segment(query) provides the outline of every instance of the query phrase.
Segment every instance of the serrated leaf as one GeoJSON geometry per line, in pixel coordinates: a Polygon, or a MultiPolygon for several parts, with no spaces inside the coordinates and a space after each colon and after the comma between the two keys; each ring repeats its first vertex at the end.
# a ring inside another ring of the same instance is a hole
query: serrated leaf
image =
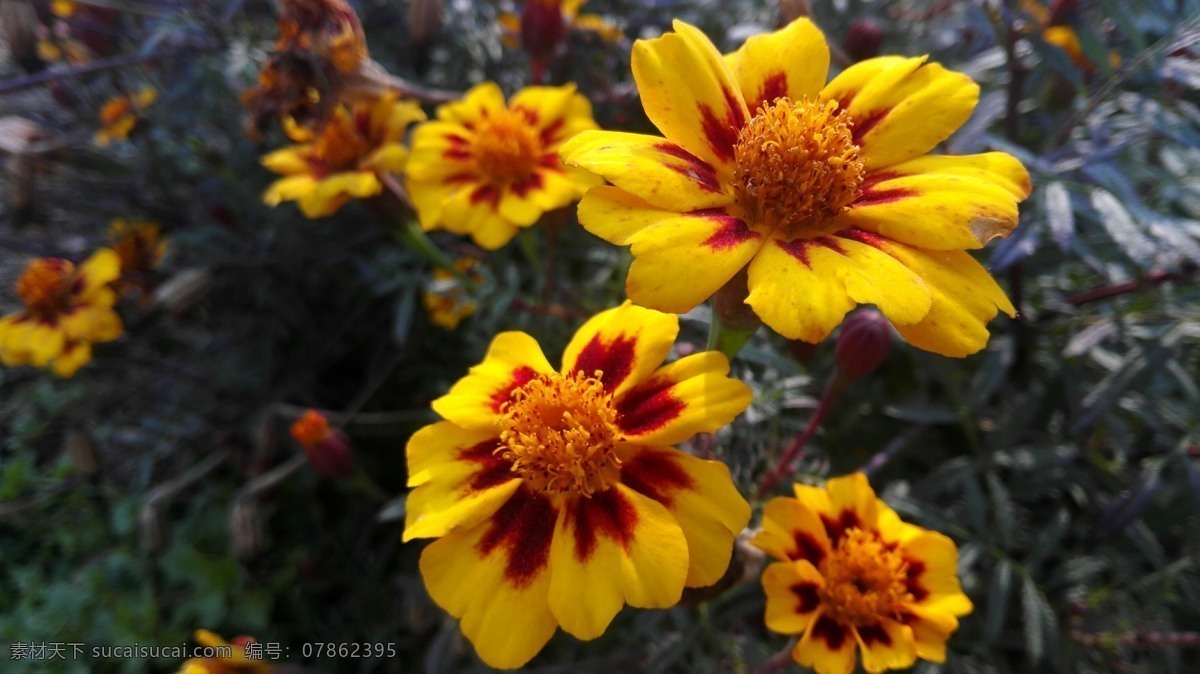
{"type": "Polygon", "coordinates": [[[1015,521],[1013,504],[1007,489],[1003,483],[994,472],[989,472],[984,476],[992,503],[993,517],[996,527],[1000,547],[1007,550],[1012,546],[1012,541],[1015,521]]]}
{"type": "Polygon", "coordinates": [[[994,642],[1000,637],[1008,611],[1008,606],[1013,574],[1012,566],[1008,561],[1002,559],[997,564],[993,572],[992,578],[989,584],[987,604],[987,614],[985,632],[988,641],[994,642]]]}
{"type": "Polygon", "coordinates": [[[1071,205],[1069,192],[1061,182],[1052,182],[1045,187],[1043,199],[1043,206],[1047,224],[1053,239],[1064,252],[1069,250],[1075,233],[1075,225],[1074,212],[1071,205]]]}
{"type": "Polygon", "coordinates": [[[1046,654],[1047,639],[1053,639],[1057,631],[1057,619],[1041,592],[1032,578],[1027,577],[1023,579],[1022,592],[1022,604],[1025,638],[1027,653],[1034,662],[1040,662],[1046,654]]]}
{"type": "Polygon", "coordinates": [[[1091,196],[1092,204],[1098,215],[1101,224],[1112,239],[1122,248],[1129,258],[1143,268],[1148,268],[1153,264],[1158,251],[1153,241],[1147,237],[1118,199],[1108,191],[1097,188],[1092,191],[1091,196]]]}

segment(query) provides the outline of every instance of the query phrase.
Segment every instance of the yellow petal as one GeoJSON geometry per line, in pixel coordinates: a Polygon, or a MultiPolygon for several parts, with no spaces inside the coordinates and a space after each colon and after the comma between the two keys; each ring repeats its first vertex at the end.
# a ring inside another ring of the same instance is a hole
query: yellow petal
{"type": "Polygon", "coordinates": [[[810,625],[793,650],[793,657],[799,664],[812,668],[818,674],[851,674],[855,666],[857,642],[850,626],[842,624],[822,613],[810,625]]]}
{"type": "Polygon", "coordinates": [[[470,369],[469,373],[455,384],[447,394],[433,401],[432,407],[440,415],[466,429],[484,430],[497,428],[501,410],[513,391],[540,374],[550,374],[554,371],[543,354],[541,348],[533,338],[523,332],[504,332],[494,338],[483,361],[470,369]]]}
{"type": "Polygon", "coordinates": [[[276,206],[285,201],[297,200],[310,194],[317,188],[317,181],[311,175],[294,175],[276,181],[270,185],[263,195],[263,202],[269,206],[276,206]]]}
{"type": "Polygon", "coordinates": [[[968,76],[948,70],[935,63],[926,63],[926,58],[879,57],[854,64],[841,73],[821,91],[822,99],[837,101],[840,108],[847,109],[854,122],[853,137],[860,146],[869,168],[878,169],[923,155],[947,138],[968,119],[978,100],[979,88],[968,76]]]}
{"type": "Polygon", "coordinates": [[[494,82],[483,82],[473,87],[465,93],[462,99],[439,106],[437,110],[437,119],[457,123],[473,123],[485,114],[494,114],[506,109],[505,99],[498,85],[494,82]]]}
{"type": "Polygon", "coordinates": [[[855,634],[862,651],[863,668],[872,674],[892,669],[904,669],[912,666],[916,660],[916,651],[912,632],[909,627],[891,619],[883,618],[875,625],[860,625],[855,628],[855,634]]]}
{"type": "Polygon", "coordinates": [[[81,305],[71,311],[60,316],[59,322],[62,330],[67,338],[71,340],[80,340],[95,343],[109,342],[118,338],[123,332],[123,325],[119,317],[111,308],[104,306],[97,306],[81,305]]]}
{"type": "Polygon", "coordinates": [[[762,574],[762,583],[766,597],[765,624],[771,631],[782,634],[803,634],[816,618],[821,607],[819,593],[825,584],[821,575],[812,564],[806,561],[787,561],[770,564],[762,574]]]}
{"type": "Polygon", "coordinates": [[[307,174],[311,168],[306,156],[309,151],[308,146],[295,146],[280,149],[269,153],[261,158],[260,162],[264,167],[273,172],[282,175],[307,174]]]}
{"type": "Polygon", "coordinates": [[[616,397],[629,388],[646,380],[665,359],[675,341],[679,329],[677,316],[642,308],[627,301],[620,306],[595,315],[576,331],[563,353],[562,374],[582,372],[586,375],[599,377],[607,391],[616,397]]]}
{"type": "Polygon", "coordinates": [[[830,53],[823,34],[808,18],[799,18],[778,31],[749,38],[737,51],[725,57],[726,62],[736,78],[750,113],[754,114],[763,104],[773,102],[776,98],[787,97],[795,101],[815,97],[824,85],[830,61],[830,53]]]}
{"type": "Polygon", "coordinates": [[[73,376],[92,359],[92,349],[90,343],[79,341],[67,343],[61,354],[51,362],[51,370],[56,375],[63,378],[69,378],[73,376]]]}
{"type": "Polygon", "coordinates": [[[728,424],[747,407],[753,398],[752,390],[741,382],[728,377],[729,365],[727,358],[719,352],[709,351],[690,355],[657,369],[645,382],[628,389],[613,401],[618,414],[618,426],[626,439],[642,444],[671,445],[683,442],[699,432],[713,432],[728,424]]]}
{"type": "Polygon", "coordinates": [[[798,498],[776,497],[767,502],[763,512],[762,528],[755,536],[751,543],[778,560],[805,560],[814,565],[819,565],[832,549],[830,540],[820,516],[828,511],[828,500],[824,490],[814,490],[822,494],[824,510],[817,510],[798,498]]]}

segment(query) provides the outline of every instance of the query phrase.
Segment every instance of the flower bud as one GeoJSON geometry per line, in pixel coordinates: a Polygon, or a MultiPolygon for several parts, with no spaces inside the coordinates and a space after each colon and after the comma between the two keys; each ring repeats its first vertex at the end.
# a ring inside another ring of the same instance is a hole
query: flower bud
{"type": "Polygon", "coordinates": [[[856,62],[871,58],[878,55],[884,35],[883,29],[878,22],[869,18],[863,18],[851,23],[843,43],[843,50],[856,62]]]}
{"type": "Polygon", "coordinates": [[[535,84],[541,83],[547,67],[566,35],[567,25],[559,0],[527,0],[521,16],[521,42],[531,60],[532,80],[535,84]]]}
{"type": "Polygon", "coordinates": [[[883,363],[887,356],[891,342],[891,335],[889,323],[877,310],[862,310],[857,312],[844,322],[837,340],[835,350],[835,359],[840,373],[852,379],[861,378],[873,372],[883,363]]]}
{"type": "Polygon", "coordinates": [[[304,448],[309,462],[318,472],[329,477],[342,478],[352,475],[356,466],[348,438],[340,431],[331,427],[325,416],[313,409],[307,409],[293,424],[290,429],[292,437],[304,448]]]}

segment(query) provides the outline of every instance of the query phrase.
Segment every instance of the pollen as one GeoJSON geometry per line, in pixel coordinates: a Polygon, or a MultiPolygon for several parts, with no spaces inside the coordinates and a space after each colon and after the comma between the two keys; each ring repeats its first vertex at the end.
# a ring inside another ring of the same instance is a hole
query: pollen
{"type": "Polygon", "coordinates": [[[850,119],[835,101],[822,102],[782,98],[759,108],[758,112],[740,131],[735,149],[735,192],[740,204],[752,218],[773,228],[784,227],[793,232],[817,228],[822,220],[839,213],[859,196],[866,171],[859,146],[854,143],[850,119]]]}
{"type": "Polygon", "coordinates": [[[569,376],[555,374],[533,379],[515,392],[504,409],[499,454],[512,463],[514,472],[518,473],[534,488],[553,493],[573,493],[588,497],[607,488],[617,480],[620,462],[615,451],[620,435],[616,425],[617,413],[608,394],[598,377],[579,372],[569,376]]]}
{"type": "Polygon", "coordinates": [[[53,258],[42,258],[31,261],[18,279],[15,287],[16,291],[30,312],[41,315],[55,315],[62,309],[70,293],[73,280],[73,266],[69,261],[53,258]]]}
{"type": "Polygon", "coordinates": [[[505,184],[524,180],[534,173],[542,153],[542,145],[537,129],[523,112],[516,110],[506,110],[487,116],[478,122],[475,129],[475,138],[470,146],[475,165],[480,174],[495,184],[505,184]]]}
{"type": "Polygon", "coordinates": [[[898,605],[913,600],[907,589],[907,562],[882,542],[876,533],[863,529],[853,528],[846,531],[830,554],[819,564],[826,586],[819,592],[827,612],[836,620],[858,626],[878,624],[880,617],[896,617],[898,605]]]}

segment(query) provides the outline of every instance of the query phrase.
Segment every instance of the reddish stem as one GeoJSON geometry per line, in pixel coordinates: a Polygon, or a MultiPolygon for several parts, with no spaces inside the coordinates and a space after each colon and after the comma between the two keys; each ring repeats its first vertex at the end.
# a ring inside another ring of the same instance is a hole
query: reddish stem
{"type": "Polygon", "coordinates": [[[851,382],[836,371],[822,395],[817,408],[804,430],[791,441],[785,451],[783,456],[772,471],[761,481],[758,492],[759,499],[775,488],[781,480],[791,474],[792,470],[791,466],[801,455],[806,444],[816,432],[832,407],[848,387],[851,382]]]}

